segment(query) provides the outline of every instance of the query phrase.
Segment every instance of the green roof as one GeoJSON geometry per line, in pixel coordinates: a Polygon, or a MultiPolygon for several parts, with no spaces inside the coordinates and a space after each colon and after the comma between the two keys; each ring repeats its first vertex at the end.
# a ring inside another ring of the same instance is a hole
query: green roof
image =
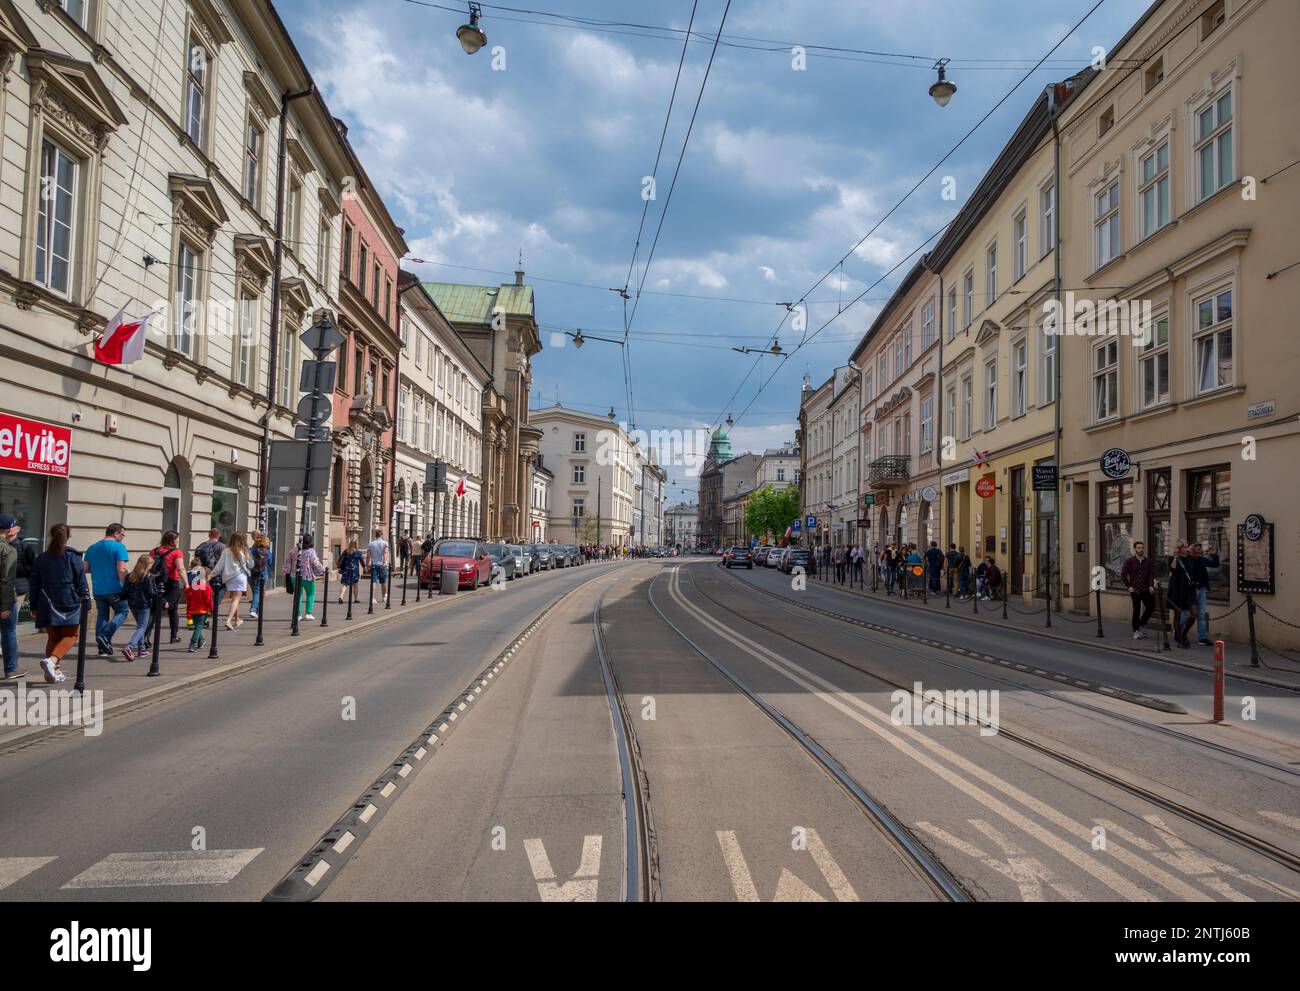
{"type": "Polygon", "coordinates": [[[433,282],[425,282],[424,287],[444,315],[453,323],[472,324],[490,324],[493,309],[500,306],[508,316],[518,316],[535,317],[533,287],[526,285],[505,284],[498,286],[486,286],[433,282]]]}

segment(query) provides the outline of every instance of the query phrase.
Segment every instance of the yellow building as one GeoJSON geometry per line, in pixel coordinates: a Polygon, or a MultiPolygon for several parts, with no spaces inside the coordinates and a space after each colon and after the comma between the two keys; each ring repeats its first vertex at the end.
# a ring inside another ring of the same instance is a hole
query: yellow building
{"type": "Polygon", "coordinates": [[[1056,200],[1050,105],[1046,94],[1039,97],[925,263],[941,280],[942,387],[941,391],[943,540],[963,546],[975,563],[990,555],[1004,573],[1009,588],[1027,597],[1047,596],[1049,544],[1054,550],[1055,492],[1033,490],[1034,467],[1050,469],[1054,463],[1057,341],[1043,330],[1043,302],[1054,297],[1056,200]]]}

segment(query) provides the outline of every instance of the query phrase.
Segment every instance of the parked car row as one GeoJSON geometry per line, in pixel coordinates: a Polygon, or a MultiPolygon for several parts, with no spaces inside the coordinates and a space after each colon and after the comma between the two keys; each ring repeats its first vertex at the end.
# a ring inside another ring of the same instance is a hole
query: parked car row
{"type": "Polygon", "coordinates": [[[423,589],[439,589],[443,570],[457,571],[459,588],[474,590],[497,579],[507,581],[527,576],[535,572],[583,564],[582,557],[577,546],[558,544],[517,544],[491,543],[471,538],[450,538],[438,542],[422,562],[418,582],[423,589]]]}
{"type": "Polygon", "coordinates": [[[755,565],[776,569],[787,574],[791,573],[795,567],[801,567],[807,571],[812,569],[812,554],[804,547],[779,547],[763,545],[751,550],[742,546],[737,546],[712,552],[716,555],[721,555],[724,568],[743,567],[751,568],[755,565]]]}

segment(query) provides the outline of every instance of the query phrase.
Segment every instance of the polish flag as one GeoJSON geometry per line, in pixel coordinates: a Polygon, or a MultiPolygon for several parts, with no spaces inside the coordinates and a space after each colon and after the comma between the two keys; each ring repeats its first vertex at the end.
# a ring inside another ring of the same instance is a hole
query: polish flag
{"type": "Polygon", "coordinates": [[[466,491],[464,477],[459,482],[455,494],[459,497],[465,495],[466,491]]]}
{"type": "Polygon", "coordinates": [[[102,335],[94,344],[94,356],[97,361],[110,365],[121,365],[134,363],[140,359],[144,353],[148,320],[151,314],[147,314],[137,320],[129,320],[124,317],[124,310],[119,310],[117,314],[109,321],[102,335]]]}

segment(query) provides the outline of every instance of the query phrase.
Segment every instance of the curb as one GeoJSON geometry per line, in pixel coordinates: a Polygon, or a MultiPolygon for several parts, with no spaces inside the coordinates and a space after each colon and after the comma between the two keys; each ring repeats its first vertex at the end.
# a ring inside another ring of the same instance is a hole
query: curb
{"type": "Polygon", "coordinates": [[[1053,682],[1090,691],[1108,697],[1171,714],[1186,714],[1185,708],[1167,700],[1053,672],[939,640],[907,633],[894,628],[848,616],[791,599],[765,588],[754,586],[763,593],[800,608],[875,632],[950,652],[971,659],[979,660],[1024,673],[1038,676],[1053,682]]]}
{"type": "MultiPolygon", "coordinates": [[[[1085,646],[1108,651],[1120,656],[1176,666],[1212,677],[1213,669],[1167,657],[1150,650],[1138,650],[1103,642],[1099,643],[1050,632],[1043,628],[1008,626],[970,614],[960,615],[953,614],[953,617],[998,629],[1009,630],[1077,646],[1085,646]]],[[[1300,694],[1300,685],[1281,681],[1251,673],[1251,668],[1242,671],[1238,665],[1227,667],[1226,674],[1240,680],[1300,694]]],[[[815,579],[810,579],[817,587],[848,594],[871,601],[886,601],[815,579]]],[[[949,615],[947,609],[940,615],[949,615]]]]}
{"type": "Polygon", "coordinates": [[[593,576],[570,589],[541,610],[533,619],[496,657],[397,757],[263,899],[266,903],[298,903],[314,900],[332,881],[409,785],[418,771],[457,727],[459,720],[484,694],[550,614],[577,592],[605,575],[593,576]]]}

